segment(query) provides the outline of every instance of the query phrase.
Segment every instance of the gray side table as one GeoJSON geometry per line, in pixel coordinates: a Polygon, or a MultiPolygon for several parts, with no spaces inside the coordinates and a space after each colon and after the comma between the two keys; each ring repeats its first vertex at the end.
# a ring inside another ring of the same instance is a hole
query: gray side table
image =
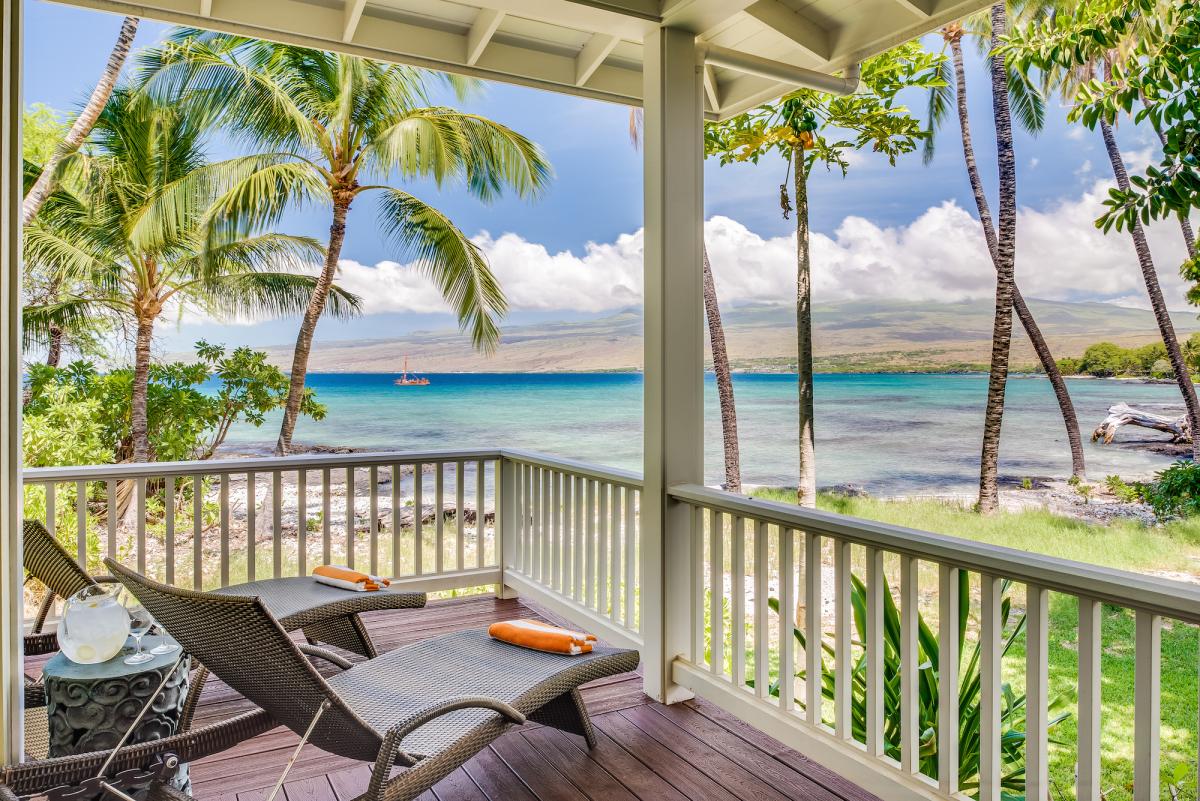
{"type": "MultiPolygon", "coordinates": [[[[50,742],[48,756],[58,757],[109,749],[117,745],[178,658],[179,651],[157,656],[151,661],[132,666],[124,664],[123,659],[134,650],[132,637],[122,652],[108,662],[84,666],[71,662],[61,653],[54,655],[43,668],[50,742]]],[[[190,683],[190,657],[184,657],[129,739],[128,744],[142,743],[172,735],[177,731],[190,683]]],[[[143,644],[147,649],[158,644],[158,636],[147,636],[143,644]]]]}

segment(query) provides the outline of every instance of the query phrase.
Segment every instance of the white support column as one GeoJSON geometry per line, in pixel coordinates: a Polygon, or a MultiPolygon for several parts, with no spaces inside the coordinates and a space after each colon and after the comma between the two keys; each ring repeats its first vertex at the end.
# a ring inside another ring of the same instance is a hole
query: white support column
{"type": "Polygon", "coordinates": [[[703,172],[703,101],[702,70],[693,33],[662,27],[651,34],[644,42],[645,198],[645,236],[644,259],[645,292],[644,455],[645,490],[642,500],[642,622],[645,693],[668,704],[687,699],[692,693],[672,682],[671,670],[673,658],[687,655],[692,610],[689,593],[693,518],[685,505],[667,503],[666,488],[676,483],[703,483],[703,356],[704,334],[702,288],[703,172]]]}
{"type": "Polygon", "coordinates": [[[21,503],[21,423],[20,252],[22,185],[21,122],[22,99],[21,88],[21,0],[0,0],[0,135],[0,305],[0,509],[0,701],[0,760],[13,765],[22,758],[22,705],[23,701],[21,503]]]}

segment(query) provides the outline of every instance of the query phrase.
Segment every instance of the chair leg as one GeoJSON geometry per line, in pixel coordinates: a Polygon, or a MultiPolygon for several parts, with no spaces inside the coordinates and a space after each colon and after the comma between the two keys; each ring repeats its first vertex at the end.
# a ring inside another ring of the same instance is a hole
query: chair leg
{"type": "Polygon", "coordinates": [[[368,658],[375,658],[377,653],[365,626],[357,614],[351,614],[303,627],[303,633],[310,644],[325,643],[368,658]]]}
{"type": "Polygon", "coordinates": [[[589,715],[579,691],[574,689],[553,699],[528,717],[530,719],[541,724],[582,736],[590,749],[596,746],[596,739],[589,715]]]}

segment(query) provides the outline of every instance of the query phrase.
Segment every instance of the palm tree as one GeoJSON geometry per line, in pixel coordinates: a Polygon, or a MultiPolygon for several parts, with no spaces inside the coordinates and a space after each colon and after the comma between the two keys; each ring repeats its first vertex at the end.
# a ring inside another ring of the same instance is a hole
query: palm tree
{"type": "MultiPolygon", "coordinates": [[[[719,404],[723,443],[724,471],[725,477],[724,490],[741,493],[740,449],[737,422],[736,405],[729,358],[721,314],[706,242],[702,241],[702,278],[703,296],[719,404]]],[[[643,119],[642,110],[636,108],[629,111],[629,134],[631,142],[636,149],[640,146],[643,119]]]]}
{"type": "Polygon", "coordinates": [[[499,342],[498,321],[508,305],[483,253],[445,214],[389,181],[431,177],[438,185],[457,181],[482,202],[491,201],[507,188],[526,198],[545,188],[552,172],[540,148],[526,137],[492,120],[429,103],[430,91],[439,83],[462,95],[474,85],[473,81],[415,68],[220,33],[182,29],[144,59],[144,80],[153,92],[187,87],[241,140],[269,152],[242,158],[244,173],[218,205],[222,216],[241,225],[272,223],[290,206],[319,202],[332,210],[325,261],[304,313],[294,349],[289,394],[275,452],[281,456],[290,452],[315,330],[334,279],[345,240],[348,213],[360,194],[379,194],[379,225],[399,261],[410,259],[434,281],[476,348],[491,353],[499,342]]]}
{"type": "MultiPolygon", "coordinates": [[[[997,234],[975,155],[968,111],[966,77],[961,39],[969,31],[962,23],[954,22],[942,28],[942,36],[951,53],[951,59],[944,66],[954,74],[945,76],[946,85],[930,92],[930,121],[931,129],[947,115],[948,96],[953,85],[966,169],[993,266],[998,263],[997,234]]],[[[1085,477],[1086,467],[1077,415],[1063,376],[1037,323],[1017,286],[1013,286],[1014,310],[1028,336],[1056,397],[1065,426],[1072,460],[1072,474],[1081,478],[1085,477]]],[[[1008,88],[1014,102],[1017,118],[1026,129],[1036,133],[1041,129],[1044,119],[1044,107],[1039,96],[1022,76],[1010,70],[1008,88]]],[[[972,32],[982,40],[986,25],[979,24],[990,20],[990,16],[981,14],[973,18],[972,32]]],[[[925,160],[928,164],[934,155],[934,140],[932,136],[926,140],[925,160]]]]}
{"type": "MultiPolygon", "coordinates": [[[[991,359],[981,454],[980,483],[978,505],[980,513],[991,514],[999,510],[998,475],[999,449],[1011,344],[1013,307],[1015,291],[1016,173],[1008,89],[1010,75],[1003,58],[992,58],[990,64],[994,116],[996,127],[997,161],[999,176],[999,206],[995,263],[997,277],[991,359]]],[[[991,41],[994,50],[1006,30],[1007,16],[1004,1],[991,7],[991,41]]]]}
{"type": "MultiPolygon", "coordinates": [[[[203,146],[210,122],[180,98],[156,99],[132,89],[116,88],[92,132],[90,153],[78,153],[80,180],[62,183],[26,235],[24,254],[30,262],[56,271],[68,286],[78,285],[80,290],[57,301],[25,308],[24,326],[34,337],[54,323],[64,327],[83,317],[108,315],[133,325],[134,365],[131,389],[130,437],[126,456],[137,463],[152,459],[148,433],[147,394],[155,324],[162,313],[191,307],[210,314],[291,313],[302,310],[317,282],[297,271],[325,254],[315,240],[276,233],[252,233],[211,219],[212,194],[232,165],[206,163],[203,146]]],[[[357,308],[357,299],[339,291],[333,293],[332,313],[349,314],[357,308]]]]}
{"type": "Polygon", "coordinates": [[[45,202],[52,190],[63,159],[78,150],[88,136],[99,115],[105,107],[113,90],[137,32],[139,17],[126,16],[123,20],[119,33],[100,78],[89,99],[54,153],[45,163],[36,181],[28,189],[24,198],[22,210],[22,225],[28,226],[45,202]]]}

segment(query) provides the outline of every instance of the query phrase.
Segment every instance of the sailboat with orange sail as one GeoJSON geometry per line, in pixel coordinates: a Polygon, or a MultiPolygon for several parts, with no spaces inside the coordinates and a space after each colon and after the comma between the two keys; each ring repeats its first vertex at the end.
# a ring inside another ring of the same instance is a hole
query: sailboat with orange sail
{"type": "Polygon", "coordinates": [[[408,369],[408,359],[405,355],[403,370],[401,377],[394,381],[395,386],[428,386],[430,382],[429,378],[421,377],[414,373],[410,373],[408,369]]]}

